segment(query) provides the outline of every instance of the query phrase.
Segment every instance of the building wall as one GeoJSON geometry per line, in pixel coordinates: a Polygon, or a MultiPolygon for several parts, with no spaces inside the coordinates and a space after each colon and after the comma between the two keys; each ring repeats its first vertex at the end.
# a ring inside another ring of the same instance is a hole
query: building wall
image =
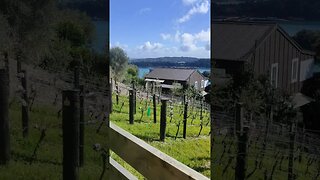
{"type": "Polygon", "coordinates": [[[195,82],[197,82],[197,87],[194,87],[199,90],[203,90],[205,88],[201,88],[201,81],[206,79],[198,72],[200,71],[195,71],[190,77],[188,81],[188,84],[191,86],[195,86],[195,82]]]}
{"type": "Polygon", "coordinates": [[[312,55],[305,54],[300,51],[280,30],[274,30],[271,34],[267,36],[261,44],[257,47],[255,52],[251,58],[251,62],[254,68],[255,74],[264,74],[271,78],[271,67],[273,63],[278,63],[278,87],[292,94],[300,91],[302,82],[300,82],[300,73],[301,61],[305,61],[313,58],[312,55]],[[298,58],[298,71],[297,82],[292,82],[292,62],[294,58],[298,58]]]}

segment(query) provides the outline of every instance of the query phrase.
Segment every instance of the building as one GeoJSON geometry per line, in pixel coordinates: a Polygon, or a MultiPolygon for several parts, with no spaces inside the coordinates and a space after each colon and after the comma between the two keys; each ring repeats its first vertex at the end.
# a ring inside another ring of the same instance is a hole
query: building
{"type": "Polygon", "coordinates": [[[147,86],[150,87],[152,83],[152,82],[157,83],[159,83],[161,87],[164,91],[175,88],[177,86],[174,86],[180,84],[182,88],[183,87],[192,86],[201,91],[205,88],[208,81],[198,70],[194,69],[187,69],[167,68],[154,68],[156,69],[152,69],[149,73],[145,75],[145,81],[147,82],[147,86]]]}
{"type": "Polygon", "coordinates": [[[305,50],[296,42],[278,25],[274,23],[262,23],[240,22],[213,22],[213,28],[212,32],[213,38],[213,59],[215,63],[216,71],[219,76],[224,77],[230,75],[234,75],[246,68],[251,67],[256,75],[263,74],[270,77],[271,84],[291,94],[294,94],[300,92],[303,85],[304,81],[312,77],[312,70],[315,57],[315,53],[305,50]]]}

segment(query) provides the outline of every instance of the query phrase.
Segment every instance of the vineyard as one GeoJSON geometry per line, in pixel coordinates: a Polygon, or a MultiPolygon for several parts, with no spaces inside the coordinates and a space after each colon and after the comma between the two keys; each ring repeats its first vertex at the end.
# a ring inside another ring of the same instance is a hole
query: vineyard
{"type": "MultiPolygon", "coordinates": [[[[173,98],[160,98],[148,95],[142,90],[132,93],[132,88],[127,88],[127,92],[120,95],[113,89],[112,104],[112,113],[110,117],[110,121],[165,153],[208,177],[212,176],[216,179],[234,179],[241,176],[245,179],[304,179],[316,180],[320,178],[320,140],[316,132],[298,127],[294,124],[282,124],[273,122],[271,114],[255,116],[250,120],[244,116],[246,110],[239,104],[229,111],[213,107],[211,114],[208,105],[201,101],[191,99],[185,103],[173,98]],[[211,146],[213,152],[210,156],[210,138],[213,139],[211,146]],[[211,124],[210,113],[213,118],[211,124]],[[211,164],[214,169],[209,169],[211,164]]],[[[79,143],[79,167],[78,171],[80,179],[106,179],[108,148],[107,138],[108,134],[108,112],[107,97],[110,92],[103,82],[97,83],[93,81],[80,78],[78,73],[61,73],[49,78],[39,77],[40,71],[30,72],[26,65],[27,71],[22,71],[10,74],[10,96],[7,100],[9,106],[1,106],[1,115],[8,110],[9,115],[10,151],[1,151],[1,163],[11,160],[4,166],[0,166],[0,179],[62,179],[63,169],[64,136],[70,134],[64,131],[66,116],[71,119],[77,117],[66,114],[68,105],[73,104],[73,101],[66,101],[66,89],[78,88],[79,90],[68,91],[79,95],[80,105],[76,109],[80,116],[80,122],[79,143]]],[[[139,179],[143,179],[144,175],[140,173],[113,152],[111,151],[111,157],[139,179]]],[[[9,91],[3,84],[7,85],[8,69],[0,72],[1,88],[0,94],[9,91]]],[[[13,72],[15,66],[12,66],[9,71],[13,72]]],[[[5,98],[0,100],[5,103],[5,98]]]]}

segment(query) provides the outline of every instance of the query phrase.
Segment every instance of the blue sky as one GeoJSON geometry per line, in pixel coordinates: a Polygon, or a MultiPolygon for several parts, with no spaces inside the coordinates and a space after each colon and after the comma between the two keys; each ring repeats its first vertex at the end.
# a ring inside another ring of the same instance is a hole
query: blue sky
{"type": "Polygon", "coordinates": [[[170,56],[183,56],[204,58],[208,58],[210,54],[210,0],[110,0],[110,43],[111,47],[119,46],[125,50],[130,58],[144,58],[170,56]]]}

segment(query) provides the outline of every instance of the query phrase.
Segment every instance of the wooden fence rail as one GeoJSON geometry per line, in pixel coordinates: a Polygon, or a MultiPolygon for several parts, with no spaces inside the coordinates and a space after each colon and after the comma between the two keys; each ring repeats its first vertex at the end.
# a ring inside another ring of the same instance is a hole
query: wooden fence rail
{"type": "Polygon", "coordinates": [[[110,149],[118,155],[125,161],[142,174],[145,178],[155,180],[164,180],[162,179],[171,180],[175,180],[179,179],[188,180],[208,180],[210,179],[192,169],[169,156],[163,153],[157,149],[148,144],[142,140],[127,132],[110,122],[109,135],[109,143],[110,149]]]}

